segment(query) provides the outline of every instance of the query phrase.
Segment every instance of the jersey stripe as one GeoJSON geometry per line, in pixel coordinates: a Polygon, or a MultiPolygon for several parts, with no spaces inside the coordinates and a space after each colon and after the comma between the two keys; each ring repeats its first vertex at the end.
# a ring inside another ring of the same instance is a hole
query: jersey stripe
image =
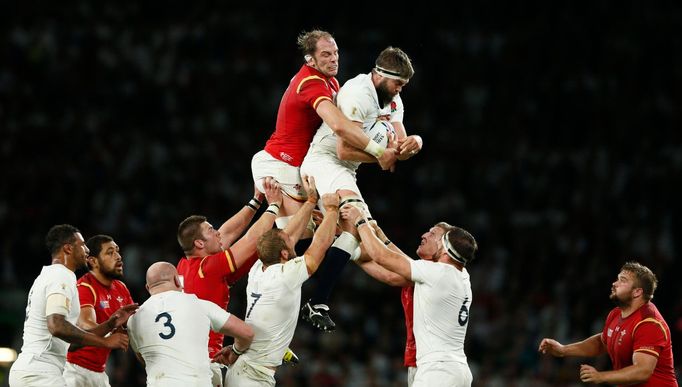
{"type": "Polygon", "coordinates": [[[637,329],[642,323],[647,322],[652,322],[658,325],[659,327],[662,331],[667,342],[668,338],[667,333],[661,322],[653,318],[647,318],[637,323],[632,331],[632,336],[634,339],[634,334],[637,329]]]}
{"type": "MultiPolygon", "coordinates": [[[[82,282],[76,286],[85,286],[90,289],[93,295],[93,303],[96,303],[97,299],[96,291],[94,289],[91,285],[85,282],[82,282]]],[[[90,304],[81,304],[81,308],[85,306],[90,306],[94,307],[94,305],[90,304]]]]}
{"type": "Polygon", "coordinates": [[[224,252],[228,263],[229,269],[230,267],[230,272],[233,273],[236,271],[236,264],[231,254],[228,250],[225,250],[224,252]]]}
{"type": "Polygon", "coordinates": [[[326,84],[325,80],[318,76],[314,75],[302,79],[299,84],[296,91],[296,94],[299,94],[302,87],[305,82],[309,80],[319,80],[326,84]]]}
{"type": "Polygon", "coordinates": [[[638,349],[632,352],[642,352],[647,353],[654,356],[658,358],[659,357],[659,353],[653,350],[647,349],[638,349]]]}
{"type": "Polygon", "coordinates": [[[202,267],[203,263],[208,257],[209,256],[204,256],[206,257],[203,257],[199,265],[199,268],[198,273],[200,278],[204,278],[205,277],[204,274],[202,267]]]}
{"type": "Polygon", "coordinates": [[[313,104],[313,108],[316,109],[319,103],[320,103],[324,100],[327,100],[333,103],[332,99],[330,97],[326,96],[320,96],[315,100],[313,104]]]}

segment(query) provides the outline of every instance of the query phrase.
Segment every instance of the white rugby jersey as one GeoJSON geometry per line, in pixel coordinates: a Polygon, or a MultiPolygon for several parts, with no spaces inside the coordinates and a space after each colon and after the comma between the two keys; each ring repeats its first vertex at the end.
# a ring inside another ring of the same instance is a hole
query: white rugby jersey
{"type": "Polygon", "coordinates": [[[467,362],[464,350],[464,344],[472,301],[472,292],[469,274],[465,268],[461,271],[457,270],[454,266],[442,263],[419,260],[410,260],[412,279],[415,283],[414,298],[414,322],[413,329],[416,341],[417,351],[417,367],[427,362],[440,361],[453,361],[463,363],[467,362]]]}
{"type": "MultiPolygon", "coordinates": [[[[368,128],[380,117],[388,118],[390,122],[403,122],[404,107],[399,93],[394,97],[392,102],[383,107],[380,106],[377,93],[370,74],[361,74],[347,81],[340,89],[336,100],[337,106],[350,120],[362,123],[363,128],[368,128]]],[[[313,138],[309,152],[314,153],[325,153],[337,158],[336,147],[337,137],[329,126],[323,122],[313,138]]],[[[350,161],[341,162],[355,171],[361,163],[350,161]]]]}
{"type": "Polygon", "coordinates": [[[209,328],[217,332],[228,321],[230,314],[211,302],[199,299],[193,294],[186,294],[179,291],[165,291],[151,296],[127,322],[131,348],[145,360],[148,385],[210,385],[212,376],[208,351],[209,328]]]}
{"type": "Polygon", "coordinates": [[[64,318],[75,326],[80,312],[80,307],[75,274],[62,264],[53,264],[43,267],[39,275],[35,280],[29,292],[23,334],[23,343],[20,354],[12,367],[14,370],[29,371],[53,372],[62,374],[65,365],[68,348],[70,344],[52,335],[47,328],[46,307],[47,296],[54,294],[62,294],[67,298],[68,315],[64,318]]]}
{"type": "Polygon", "coordinates": [[[254,339],[249,350],[242,355],[248,364],[275,367],[282,363],[282,358],[292,340],[297,324],[300,306],[302,284],[309,278],[304,256],[300,256],[281,264],[270,265],[263,271],[262,261],[256,261],[249,273],[247,289],[247,300],[245,320],[254,330],[254,339]]]}

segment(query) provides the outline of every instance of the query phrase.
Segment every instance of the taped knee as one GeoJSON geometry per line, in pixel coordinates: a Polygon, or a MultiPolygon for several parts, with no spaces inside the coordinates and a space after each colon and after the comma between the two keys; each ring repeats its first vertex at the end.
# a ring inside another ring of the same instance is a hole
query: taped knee
{"type": "Polygon", "coordinates": [[[275,223],[278,229],[284,229],[288,224],[292,216],[282,216],[284,217],[280,217],[276,218],[275,223]]]}
{"type": "Polygon", "coordinates": [[[373,219],[367,205],[361,197],[357,196],[349,196],[342,198],[339,208],[347,204],[351,205],[356,207],[362,211],[364,216],[371,220],[373,219]]]}

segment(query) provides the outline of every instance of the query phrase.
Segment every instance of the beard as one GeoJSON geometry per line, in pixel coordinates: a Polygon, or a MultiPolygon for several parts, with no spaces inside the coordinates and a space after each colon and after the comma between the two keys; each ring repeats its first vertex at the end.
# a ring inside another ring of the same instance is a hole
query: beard
{"type": "Polygon", "coordinates": [[[632,301],[632,297],[630,296],[623,296],[619,297],[616,293],[612,293],[610,296],[611,301],[615,304],[616,307],[623,308],[628,307],[631,305],[632,301]]]}
{"type": "Polygon", "coordinates": [[[115,267],[106,271],[101,269],[100,268],[100,272],[106,277],[113,280],[122,280],[123,278],[123,272],[122,270],[118,271],[115,267]]]}
{"type": "Polygon", "coordinates": [[[384,78],[379,84],[376,89],[377,94],[379,101],[379,103],[382,108],[387,105],[392,101],[394,96],[391,95],[386,85],[386,81],[384,78]]]}

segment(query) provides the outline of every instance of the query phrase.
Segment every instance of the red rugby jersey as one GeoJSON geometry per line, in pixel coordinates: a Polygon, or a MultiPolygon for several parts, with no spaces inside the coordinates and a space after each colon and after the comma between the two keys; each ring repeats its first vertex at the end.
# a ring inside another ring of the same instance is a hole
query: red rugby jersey
{"type": "Polygon", "coordinates": [[[267,142],[264,149],[272,156],[293,166],[300,167],[314,135],[322,121],[315,110],[321,101],[328,100],[334,103],[335,97],[339,89],[339,84],[335,77],[328,78],[317,70],[304,64],[299,71],[292,79],[280,102],[275,130],[267,142]]]}
{"type": "Polygon", "coordinates": [[[401,301],[404,309],[406,330],[406,344],[404,358],[404,365],[407,367],[416,367],[416,343],[413,331],[413,307],[414,285],[403,287],[401,293],[401,301]]]}
{"type": "Polygon", "coordinates": [[[678,387],[674,372],[672,347],[669,327],[654,304],[650,302],[641,307],[629,316],[623,319],[619,308],[614,308],[608,315],[602,335],[602,340],[605,344],[613,366],[613,370],[617,370],[632,365],[632,357],[634,352],[643,352],[658,358],[657,364],[652,375],[649,380],[635,386],[660,387],[678,387]]]}
{"type": "MultiPolygon", "coordinates": [[[[125,284],[118,280],[113,280],[110,286],[103,285],[92,273],[88,272],[81,277],[77,282],[77,286],[81,308],[88,306],[95,309],[97,323],[100,324],[109,319],[111,315],[115,312],[122,306],[133,303],[130,293],[125,284]]],[[[103,372],[105,369],[105,365],[111,350],[101,347],[96,347],[86,346],[74,351],[68,352],[67,357],[68,362],[96,372],[103,372]]]]}
{"type": "MultiPolygon", "coordinates": [[[[242,266],[238,267],[229,249],[216,254],[204,257],[182,257],[177,265],[178,274],[183,276],[184,292],[190,294],[195,294],[198,298],[212,302],[226,310],[230,298],[229,287],[250,270],[257,258],[255,252],[242,266]]],[[[211,331],[209,331],[209,356],[211,357],[223,347],[224,335],[211,331]]]]}

